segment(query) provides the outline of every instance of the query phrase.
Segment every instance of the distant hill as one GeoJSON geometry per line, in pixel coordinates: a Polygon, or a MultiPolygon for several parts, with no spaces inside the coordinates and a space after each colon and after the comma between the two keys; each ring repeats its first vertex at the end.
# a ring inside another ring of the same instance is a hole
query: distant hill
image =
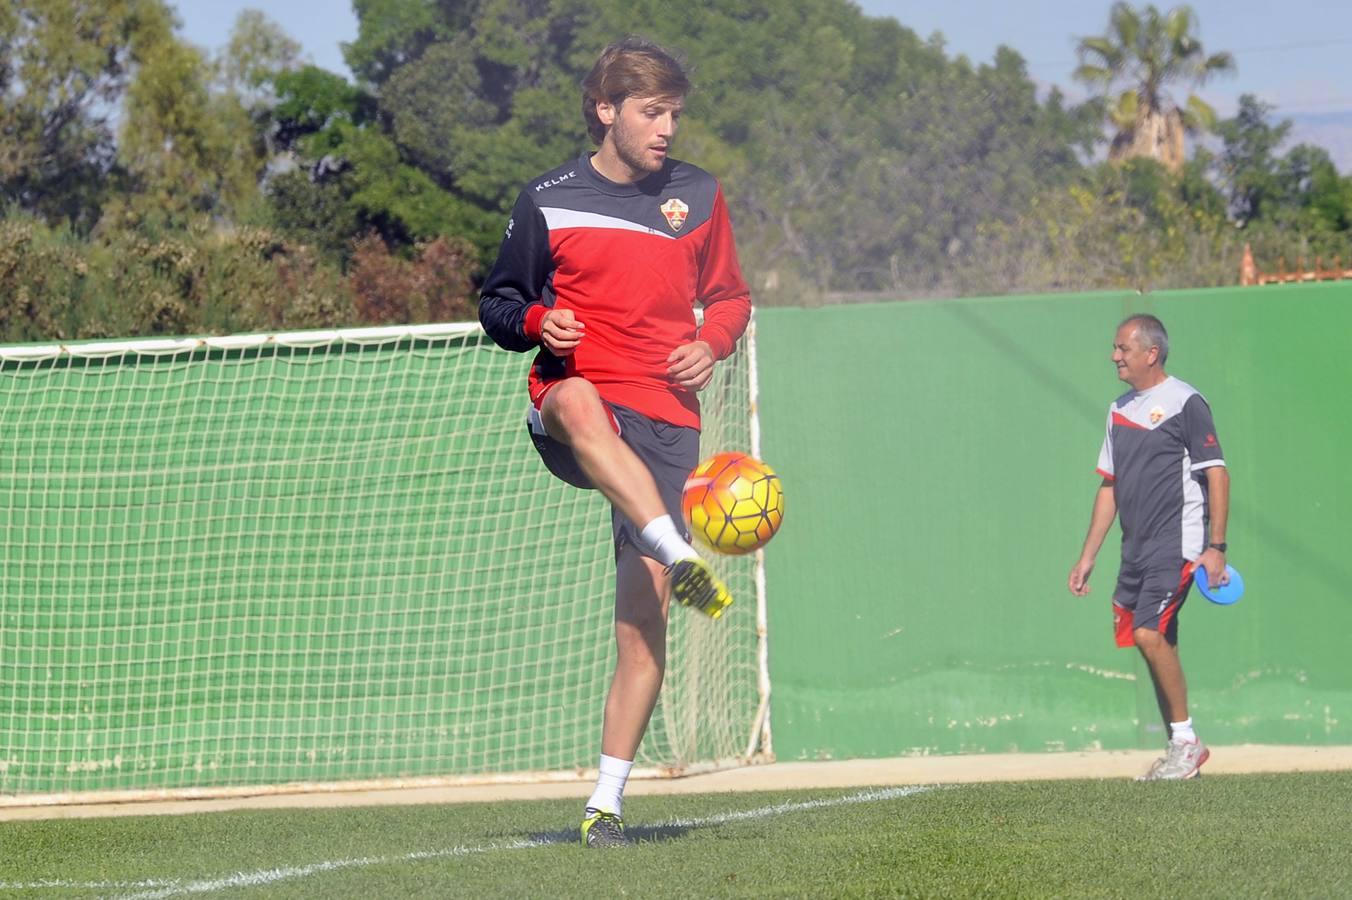
{"type": "Polygon", "coordinates": [[[1352,175],[1352,109],[1342,111],[1304,114],[1283,114],[1279,109],[1276,114],[1279,118],[1292,120],[1292,128],[1289,140],[1291,145],[1302,143],[1312,144],[1326,149],[1341,175],[1352,175]]]}

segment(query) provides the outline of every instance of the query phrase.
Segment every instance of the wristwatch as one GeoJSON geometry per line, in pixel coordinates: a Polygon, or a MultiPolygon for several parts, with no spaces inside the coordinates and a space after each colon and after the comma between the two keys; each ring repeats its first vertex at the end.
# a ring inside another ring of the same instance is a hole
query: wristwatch
{"type": "Polygon", "coordinates": [[[1214,542],[1208,544],[1208,547],[1216,549],[1223,553],[1227,552],[1227,542],[1214,542]]]}

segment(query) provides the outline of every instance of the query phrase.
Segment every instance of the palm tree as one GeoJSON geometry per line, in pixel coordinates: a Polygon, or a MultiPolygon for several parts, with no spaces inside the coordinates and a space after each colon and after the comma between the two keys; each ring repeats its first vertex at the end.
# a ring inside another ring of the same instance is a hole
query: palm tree
{"type": "Polygon", "coordinates": [[[1212,131],[1217,120],[1214,109],[1192,93],[1181,108],[1165,90],[1174,81],[1200,85],[1213,75],[1235,71],[1234,57],[1225,51],[1208,56],[1195,35],[1197,17],[1189,6],[1179,6],[1162,15],[1153,4],[1139,10],[1120,0],[1111,7],[1108,34],[1080,39],[1077,50],[1080,63],[1073,76],[1098,90],[1107,104],[1107,116],[1115,130],[1109,153],[1110,161],[1143,156],[1158,160],[1176,174],[1184,164],[1184,132],[1212,131]]]}

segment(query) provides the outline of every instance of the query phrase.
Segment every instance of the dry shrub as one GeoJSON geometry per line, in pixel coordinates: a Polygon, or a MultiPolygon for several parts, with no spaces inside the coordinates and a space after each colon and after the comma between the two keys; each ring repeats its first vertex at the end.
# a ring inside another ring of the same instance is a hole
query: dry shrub
{"type": "Polygon", "coordinates": [[[354,297],[357,320],[365,324],[405,324],[472,320],[476,316],[472,277],[476,264],[476,251],[468,241],[443,236],[415,246],[411,260],[393,254],[380,236],[372,233],[354,242],[348,277],[348,285],[354,297]]]}
{"type": "Polygon", "coordinates": [[[89,269],[78,246],[30,218],[17,217],[0,221],[0,342],[36,341],[68,338],[74,309],[89,269]]]}

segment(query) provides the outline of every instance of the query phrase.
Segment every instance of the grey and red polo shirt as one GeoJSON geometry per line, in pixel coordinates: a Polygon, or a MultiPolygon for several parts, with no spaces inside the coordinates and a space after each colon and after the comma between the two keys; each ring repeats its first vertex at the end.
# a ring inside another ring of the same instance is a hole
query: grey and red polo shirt
{"type": "Polygon", "coordinates": [[[597,173],[588,153],[535,179],[518,195],[497,260],[481,290],[479,318],[489,336],[503,348],[520,352],[540,348],[528,378],[531,398],[537,401],[553,382],[572,375],[587,378],[606,401],[625,406],[659,421],[699,428],[699,405],[694,392],[673,383],[667,374],[669,354],[677,347],[698,339],[708,342],[718,360],[731,354],[750,317],[750,294],[740,271],[727,210],[717,179],[694,165],[668,158],[662,170],[634,184],[617,184],[597,173]],[[570,308],[585,327],[585,336],[572,355],[557,358],[541,345],[541,321],[549,308],[570,308]],[[704,322],[697,330],[694,303],[704,306],[704,322]]]}
{"type": "Polygon", "coordinates": [[[1195,560],[1206,547],[1207,485],[1204,469],[1225,464],[1208,403],[1196,389],[1171,375],[1161,383],[1145,391],[1130,391],[1116,399],[1109,407],[1106,436],[1099,454],[1098,473],[1112,481],[1122,535],[1123,562],[1138,566],[1153,560],[1195,560]]]}

